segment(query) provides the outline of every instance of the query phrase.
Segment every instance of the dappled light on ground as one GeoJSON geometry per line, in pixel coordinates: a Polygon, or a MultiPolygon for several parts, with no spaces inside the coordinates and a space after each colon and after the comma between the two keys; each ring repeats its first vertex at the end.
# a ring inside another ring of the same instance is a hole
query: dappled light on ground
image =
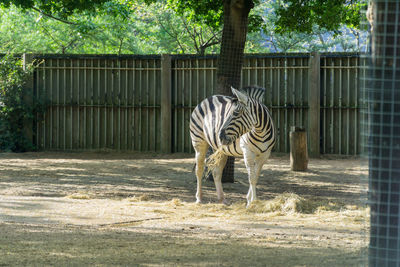
{"type": "Polygon", "coordinates": [[[356,159],[311,159],[308,172],[291,172],[288,156],[273,156],[263,168],[257,188],[259,199],[246,209],[246,196],[248,185],[243,161],[238,160],[236,165],[235,184],[223,184],[227,198],[233,203],[228,206],[216,203],[216,194],[213,182],[204,182],[204,204],[195,204],[196,177],[192,171],[194,161],[191,155],[172,155],[109,153],[102,155],[98,153],[27,153],[23,154],[0,154],[0,260],[0,265],[16,264],[21,265],[71,264],[76,265],[163,265],[230,266],[234,265],[267,266],[363,266],[366,254],[369,213],[366,203],[366,164],[356,159]]]}

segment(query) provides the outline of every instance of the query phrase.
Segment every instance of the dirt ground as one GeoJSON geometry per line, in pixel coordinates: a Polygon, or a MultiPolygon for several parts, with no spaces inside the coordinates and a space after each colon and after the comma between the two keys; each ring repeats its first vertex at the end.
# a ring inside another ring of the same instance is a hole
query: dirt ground
{"type": "Polygon", "coordinates": [[[224,190],[227,198],[232,204],[228,206],[216,203],[216,194],[213,182],[204,182],[204,204],[195,204],[196,179],[192,170],[194,162],[192,155],[185,154],[163,155],[151,154],[117,153],[105,151],[89,153],[0,153],[0,266],[88,266],[263,266],[365,266],[369,226],[369,212],[366,204],[367,176],[367,163],[355,158],[333,158],[311,159],[308,172],[291,172],[288,155],[274,155],[263,168],[257,189],[259,200],[246,210],[245,199],[248,188],[247,177],[242,159],[236,161],[234,184],[224,184],[224,190]]]}

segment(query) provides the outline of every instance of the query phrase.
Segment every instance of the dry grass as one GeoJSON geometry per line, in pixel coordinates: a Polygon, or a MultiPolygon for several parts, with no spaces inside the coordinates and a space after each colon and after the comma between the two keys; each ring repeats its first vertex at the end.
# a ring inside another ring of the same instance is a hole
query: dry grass
{"type": "Polygon", "coordinates": [[[365,205],[364,194],[368,185],[360,180],[360,176],[367,174],[367,169],[354,159],[312,159],[309,164],[309,171],[300,173],[290,171],[289,157],[273,157],[264,166],[257,188],[259,200],[246,209],[247,175],[243,161],[236,161],[235,184],[224,184],[225,195],[233,204],[228,206],[217,204],[214,183],[203,182],[203,199],[207,204],[195,205],[196,178],[192,172],[193,158],[191,154],[184,157],[128,154],[42,153],[26,153],[21,154],[0,154],[0,266],[68,266],[130,266],[266,266],[336,266],[363,266],[362,256],[368,243],[368,210],[365,205]]]}
{"type": "Polygon", "coordinates": [[[93,197],[88,194],[84,192],[76,192],[78,193],[74,193],[66,196],[66,198],[73,199],[78,199],[85,200],[83,199],[87,200],[93,198],[93,197]]]}
{"type": "Polygon", "coordinates": [[[207,177],[216,167],[220,165],[221,160],[223,159],[225,155],[222,149],[223,148],[218,148],[215,152],[208,157],[206,161],[206,172],[205,177],[207,177]]]}
{"type": "Polygon", "coordinates": [[[148,194],[142,194],[138,196],[135,196],[128,198],[128,201],[133,202],[140,202],[145,201],[149,201],[153,198],[148,194]]]}
{"type": "Polygon", "coordinates": [[[301,197],[296,194],[292,193],[285,193],[275,197],[274,199],[266,201],[257,201],[249,207],[249,212],[262,213],[275,212],[279,212],[283,214],[301,213],[310,214],[314,212],[316,206],[318,206],[318,202],[301,197]]]}

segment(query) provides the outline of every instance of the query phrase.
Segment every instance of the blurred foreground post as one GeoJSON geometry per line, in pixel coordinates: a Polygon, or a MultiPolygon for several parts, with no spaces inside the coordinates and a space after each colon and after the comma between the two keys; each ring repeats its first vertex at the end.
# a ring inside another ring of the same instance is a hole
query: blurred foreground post
{"type": "Polygon", "coordinates": [[[367,16],[371,23],[371,58],[366,79],[366,92],[368,96],[367,131],[366,147],[368,148],[369,164],[369,202],[371,210],[370,225],[369,266],[400,266],[400,73],[399,69],[400,63],[400,1],[380,0],[373,0],[367,16]]]}

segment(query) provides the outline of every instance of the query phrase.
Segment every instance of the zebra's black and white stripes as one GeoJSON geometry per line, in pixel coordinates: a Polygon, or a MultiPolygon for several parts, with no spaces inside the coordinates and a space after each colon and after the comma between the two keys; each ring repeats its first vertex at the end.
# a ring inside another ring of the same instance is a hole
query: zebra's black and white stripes
{"type": "Polygon", "coordinates": [[[196,152],[196,175],[198,184],[196,197],[198,202],[202,201],[201,180],[204,167],[204,163],[206,152],[209,146],[216,150],[222,151],[224,155],[219,165],[213,170],[213,174],[219,200],[224,201],[221,180],[222,171],[225,164],[227,156],[244,157],[249,176],[250,187],[247,199],[249,205],[256,197],[256,193],[255,188],[262,166],[269,156],[272,148],[275,142],[275,131],[272,119],[267,108],[260,102],[264,96],[264,89],[259,87],[244,87],[240,91],[232,88],[235,97],[221,96],[220,95],[212,96],[202,101],[195,109],[192,114],[190,124],[190,132],[193,146],[196,152]]]}
{"type": "Polygon", "coordinates": [[[249,97],[257,100],[261,103],[264,103],[264,99],[265,89],[261,87],[257,86],[248,86],[240,89],[240,91],[246,93],[249,97]]]}

